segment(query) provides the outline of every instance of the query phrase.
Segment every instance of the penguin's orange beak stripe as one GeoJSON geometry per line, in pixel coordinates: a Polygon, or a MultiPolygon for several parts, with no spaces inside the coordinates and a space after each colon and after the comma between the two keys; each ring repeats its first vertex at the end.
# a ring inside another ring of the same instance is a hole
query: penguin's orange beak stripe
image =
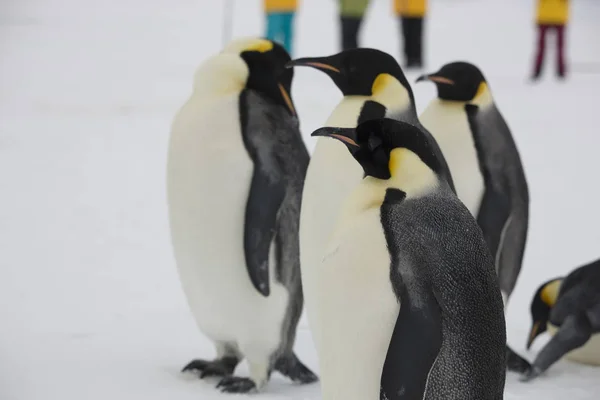
{"type": "Polygon", "coordinates": [[[454,85],[455,83],[455,82],[447,78],[439,76],[428,76],[427,79],[434,82],[445,84],[454,85]]]}
{"type": "Polygon", "coordinates": [[[311,66],[317,68],[329,70],[334,72],[338,73],[342,72],[339,69],[327,64],[322,63],[318,62],[307,62],[305,65],[311,66]]]}
{"type": "Polygon", "coordinates": [[[295,116],[297,116],[296,111],[294,107],[290,97],[285,88],[279,83],[278,82],[278,86],[284,100],[287,106],[291,113],[295,116]]]}
{"type": "Polygon", "coordinates": [[[352,139],[342,135],[336,134],[331,134],[330,136],[338,139],[353,146],[359,147],[359,145],[353,140],[352,139]]]}
{"type": "Polygon", "coordinates": [[[539,332],[540,323],[538,320],[533,326],[531,330],[529,338],[527,344],[527,348],[529,349],[537,335],[538,330],[539,332]]]}

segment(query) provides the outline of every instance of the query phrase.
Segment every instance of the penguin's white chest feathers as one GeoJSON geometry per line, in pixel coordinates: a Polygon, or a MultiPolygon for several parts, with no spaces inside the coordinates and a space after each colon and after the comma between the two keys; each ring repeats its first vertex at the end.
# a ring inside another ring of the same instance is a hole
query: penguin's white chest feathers
{"type": "MultiPolygon", "coordinates": [[[[250,281],[246,268],[243,241],[245,210],[253,169],[253,164],[243,144],[238,108],[238,94],[232,96],[203,100],[192,97],[183,107],[176,117],[172,129],[169,146],[167,177],[167,190],[172,244],[181,282],[191,309],[201,330],[213,340],[243,342],[247,331],[259,331],[258,335],[276,346],[280,339],[280,324],[285,313],[288,295],[284,287],[275,282],[271,282],[271,294],[267,299],[257,292],[250,281]]],[[[272,270],[271,277],[276,276],[272,270]]]]}
{"type": "Polygon", "coordinates": [[[314,310],[312,331],[319,344],[318,350],[323,399],[361,400],[378,398],[382,370],[400,306],[394,294],[390,280],[390,257],[380,220],[380,209],[376,207],[349,218],[343,218],[338,225],[327,247],[322,262],[315,271],[316,281],[312,294],[319,307],[314,310]]]}
{"type": "MultiPolygon", "coordinates": [[[[318,138],[314,151],[311,157],[304,184],[299,234],[300,240],[301,273],[307,317],[311,327],[313,311],[317,305],[313,294],[316,282],[315,270],[319,268],[326,244],[331,234],[342,203],[360,181],[363,176],[362,168],[353,158],[344,144],[334,139],[328,138],[318,138]]],[[[355,127],[361,109],[367,97],[356,96],[343,99],[332,113],[325,126],[344,127],[355,127]]]]}
{"type": "Polygon", "coordinates": [[[464,203],[473,216],[477,217],[485,187],[484,179],[479,164],[477,152],[466,113],[463,104],[450,104],[436,100],[432,101],[420,117],[420,121],[431,133],[438,143],[447,162],[451,172],[459,199],[464,203]]]}
{"type": "MultiPolygon", "coordinates": [[[[567,353],[564,358],[573,362],[589,365],[600,366],[600,334],[593,334],[590,338],[584,345],[567,353]]],[[[557,333],[557,327],[549,323],[547,325],[549,333],[553,336],[557,333]]]]}

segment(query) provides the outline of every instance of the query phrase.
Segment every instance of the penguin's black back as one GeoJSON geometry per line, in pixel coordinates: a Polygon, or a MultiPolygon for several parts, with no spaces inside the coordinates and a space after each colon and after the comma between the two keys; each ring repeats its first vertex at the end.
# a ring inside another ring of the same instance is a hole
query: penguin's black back
{"type": "Polygon", "coordinates": [[[565,279],[560,290],[559,297],[570,290],[571,288],[579,286],[590,287],[591,290],[600,294],[600,259],[599,259],[573,270],[565,279]]]}
{"type": "Polygon", "coordinates": [[[600,259],[577,268],[566,277],[562,283],[557,301],[551,311],[549,321],[556,326],[561,326],[564,321],[568,316],[583,313],[587,313],[589,317],[593,319],[593,329],[600,329],[600,313],[597,311],[600,304],[600,259]]]}
{"type": "MultiPolygon", "coordinates": [[[[505,379],[505,355],[506,335],[502,300],[493,262],[480,229],[466,207],[446,187],[420,198],[404,200],[389,190],[381,210],[381,220],[392,259],[391,280],[397,297],[410,300],[401,304],[399,323],[411,313],[419,321],[426,321],[425,327],[439,329],[441,336],[425,332],[414,332],[403,338],[397,324],[389,350],[402,347],[402,342],[412,341],[414,346],[421,346],[426,354],[435,349],[436,357],[431,357],[431,367],[412,377],[413,365],[401,354],[388,354],[382,377],[382,390],[386,389],[386,382],[399,382],[398,386],[387,388],[386,398],[391,399],[412,399],[419,381],[426,383],[424,399],[499,400],[503,398],[505,379]]],[[[410,332],[410,326],[403,332],[410,332]]]]}

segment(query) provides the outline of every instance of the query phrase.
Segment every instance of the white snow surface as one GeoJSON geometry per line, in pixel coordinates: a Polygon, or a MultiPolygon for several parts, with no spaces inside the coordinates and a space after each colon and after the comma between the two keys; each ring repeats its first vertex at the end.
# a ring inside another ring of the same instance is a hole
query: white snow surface
{"type": "MultiPolygon", "coordinates": [[[[179,371],[192,358],[212,358],[215,350],[197,329],[180,288],[169,241],[165,195],[166,148],[172,117],[191,91],[192,74],[201,61],[221,48],[222,0],[2,0],[0,12],[0,400],[139,399],[226,399],[213,388],[216,383],[183,376],[179,371]]],[[[464,59],[478,64],[487,76],[498,105],[510,125],[523,158],[531,193],[531,223],[524,267],[508,308],[508,343],[531,360],[546,341],[540,339],[529,353],[523,349],[529,327],[529,302],[536,287],[546,279],[565,274],[585,262],[600,257],[600,195],[598,173],[600,66],[600,1],[572,0],[567,48],[571,74],[566,83],[554,80],[554,51],[550,45],[543,82],[528,84],[535,40],[533,0],[430,0],[430,13],[426,23],[427,71],[435,71],[445,62],[464,59]]],[[[513,373],[508,373],[505,399],[596,399],[600,390],[600,369],[561,361],[535,382],[521,383],[513,373]]],[[[304,0],[296,22],[296,57],[332,54],[338,51],[336,1],[304,0]]],[[[298,68],[292,90],[309,150],[315,145],[310,133],[324,122],[341,95],[326,76],[314,70],[298,68]]],[[[400,56],[400,34],[388,0],[373,0],[363,29],[362,44],[400,56]]],[[[261,35],[264,23],[260,0],[235,1],[233,36],[261,35]]],[[[297,386],[275,373],[265,393],[253,396],[260,399],[319,399],[319,385],[297,386]]],[[[318,372],[316,355],[304,317],[299,326],[296,349],[301,359],[318,372]]],[[[414,88],[420,112],[436,92],[432,84],[420,84],[414,88]]],[[[244,363],[236,373],[248,373],[244,363]]]]}

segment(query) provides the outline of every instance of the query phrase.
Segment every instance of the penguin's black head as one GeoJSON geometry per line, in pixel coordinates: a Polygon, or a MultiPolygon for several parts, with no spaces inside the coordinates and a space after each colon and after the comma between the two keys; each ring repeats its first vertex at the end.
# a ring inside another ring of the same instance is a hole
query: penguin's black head
{"type": "Polygon", "coordinates": [[[389,75],[397,80],[407,91],[412,103],[414,104],[414,98],[411,87],[401,68],[392,56],[379,50],[368,48],[357,48],[343,51],[334,55],[323,57],[299,58],[287,64],[288,69],[297,66],[307,66],[315,68],[327,74],[342,92],[344,96],[354,95],[371,96],[386,85],[386,76],[389,75]]]}
{"type": "Polygon", "coordinates": [[[562,279],[556,278],[546,282],[539,287],[534,296],[531,305],[532,328],[531,328],[527,343],[527,349],[529,349],[536,337],[543,333],[547,330],[547,324],[549,320],[551,310],[557,300],[560,286],[562,279]]]}
{"type": "Polygon", "coordinates": [[[398,154],[395,149],[406,149],[417,155],[429,168],[437,174],[441,169],[440,163],[431,146],[426,135],[417,127],[408,123],[390,119],[385,118],[365,121],[354,128],[323,127],[313,132],[311,136],[324,136],[336,139],[345,144],[352,155],[361,164],[366,176],[384,180],[390,179],[396,170],[394,165],[397,161],[398,154]]]}
{"type": "Polygon", "coordinates": [[[224,52],[236,52],[246,64],[248,68],[248,76],[246,81],[245,88],[257,91],[265,95],[278,104],[284,106],[292,115],[296,115],[295,108],[291,96],[291,87],[293,76],[293,71],[284,67],[291,59],[286,50],[279,44],[270,40],[253,38],[250,39],[244,38],[232,42],[225,48],[224,52]]]}
{"type": "Polygon", "coordinates": [[[487,84],[485,78],[480,70],[472,64],[465,62],[455,62],[444,65],[437,73],[419,76],[417,82],[428,80],[434,82],[437,88],[439,98],[445,100],[454,101],[469,102],[473,100],[480,94],[487,89],[487,84]]]}

